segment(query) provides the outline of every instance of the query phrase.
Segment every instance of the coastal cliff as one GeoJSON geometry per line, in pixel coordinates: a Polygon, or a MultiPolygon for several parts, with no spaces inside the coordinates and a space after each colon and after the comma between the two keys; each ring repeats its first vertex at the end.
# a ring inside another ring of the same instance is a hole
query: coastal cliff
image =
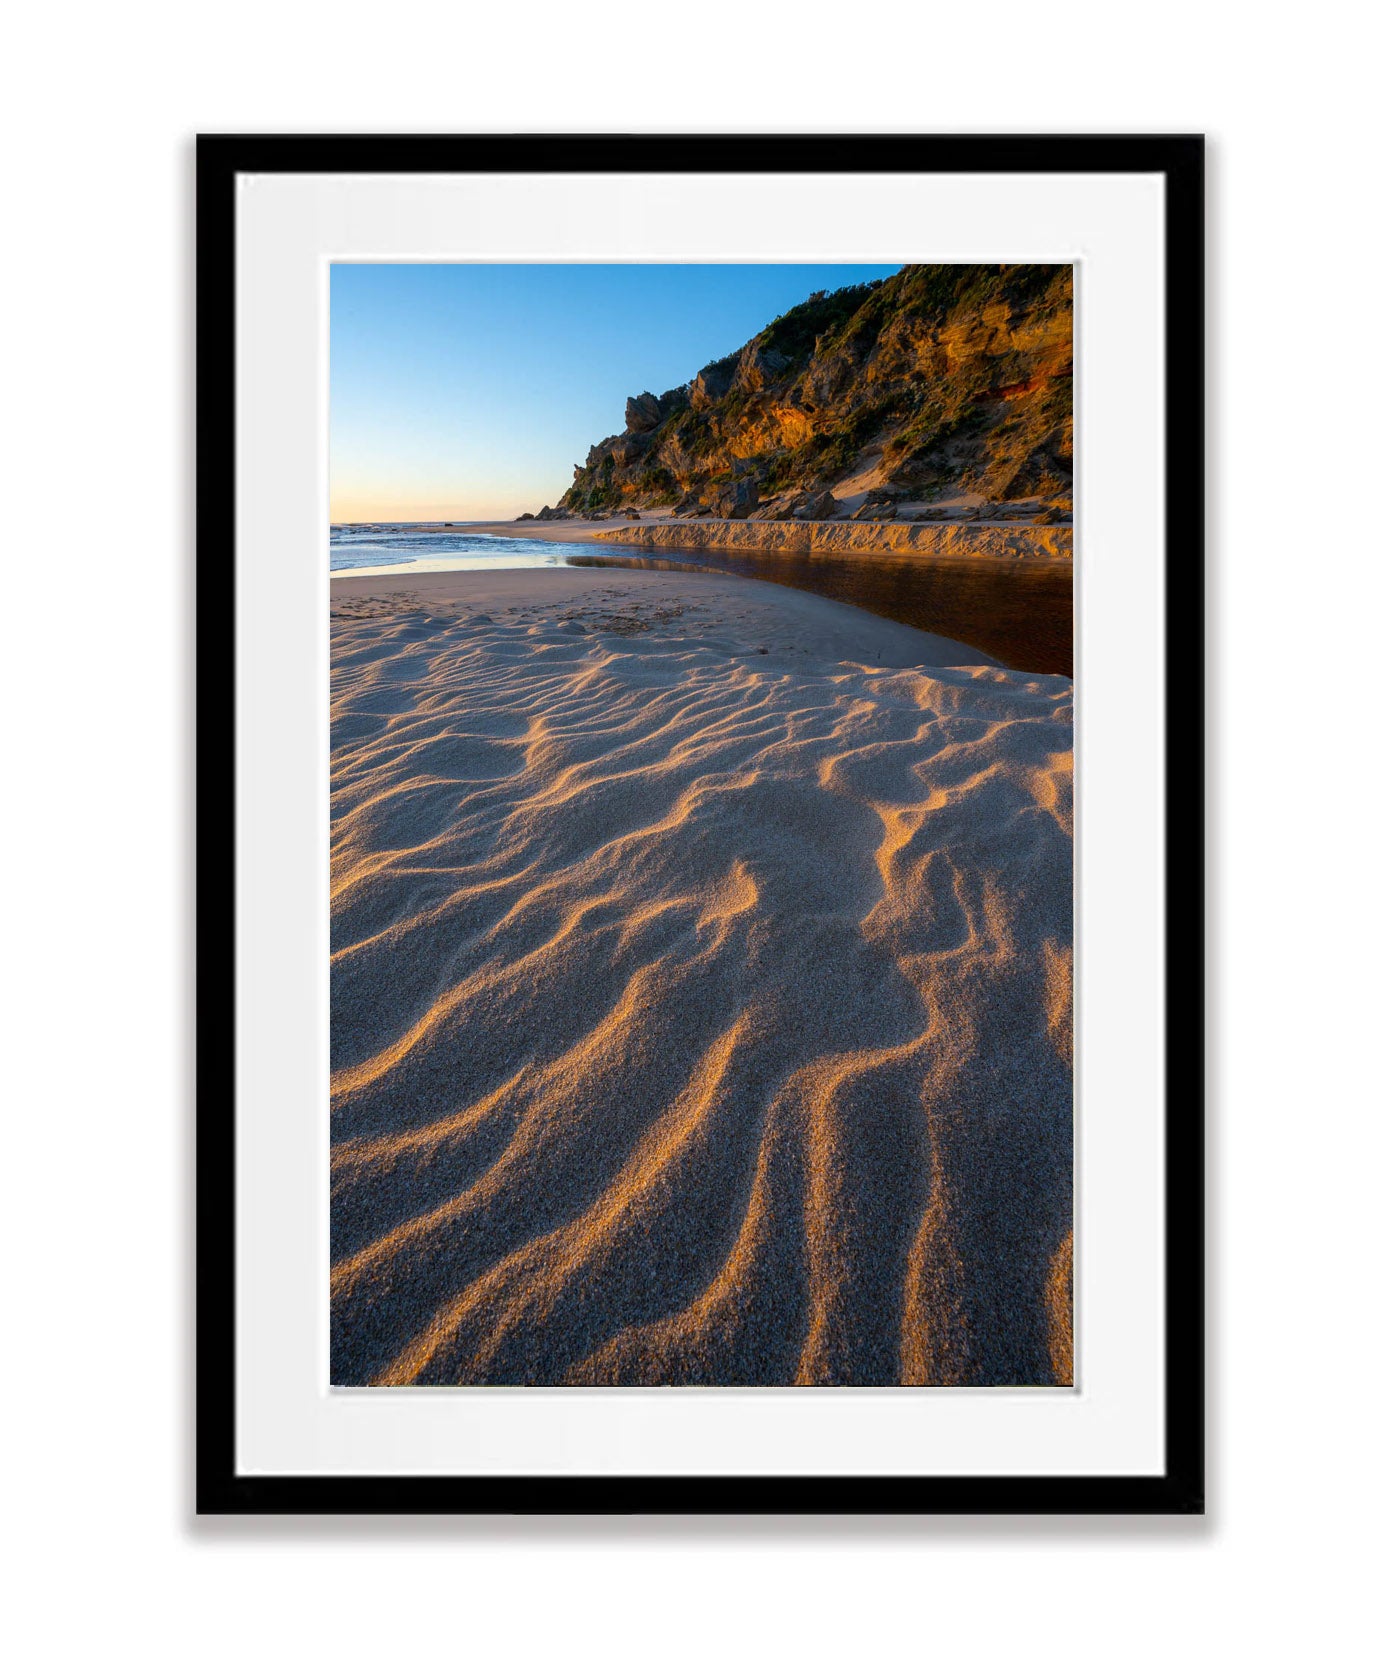
{"type": "Polygon", "coordinates": [[[898,507],[946,505],[961,499],[1007,507],[1006,516],[1046,525],[1070,522],[1072,479],[1072,270],[1067,266],[909,265],[885,281],[814,295],[773,322],[733,353],[701,369],[689,383],[657,395],[645,391],[626,400],[623,431],[592,446],[557,510],[543,510],[546,517],[605,515],[636,508],[733,521],[888,519],[898,507]]]}

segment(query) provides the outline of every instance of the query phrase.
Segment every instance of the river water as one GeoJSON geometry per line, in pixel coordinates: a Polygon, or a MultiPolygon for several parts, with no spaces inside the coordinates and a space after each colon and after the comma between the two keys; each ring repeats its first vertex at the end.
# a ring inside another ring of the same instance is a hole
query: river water
{"type": "Polygon", "coordinates": [[[765,580],[853,604],[878,615],[967,643],[1018,670],[1073,675],[1073,568],[1066,562],[885,554],[847,555],[731,550],[672,551],[664,555],[626,544],[551,541],[536,537],[500,537],[387,524],[331,527],[330,562],[332,572],[415,562],[427,569],[471,569],[606,564],[656,570],[694,569],[765,580]]]}

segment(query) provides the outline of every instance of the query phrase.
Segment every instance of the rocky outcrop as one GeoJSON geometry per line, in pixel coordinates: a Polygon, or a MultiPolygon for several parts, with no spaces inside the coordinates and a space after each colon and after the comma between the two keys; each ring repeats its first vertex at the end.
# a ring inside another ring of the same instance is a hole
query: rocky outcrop
{"type": "Polygon", "coordinates": [[[660,424],[661,416],[659,401],[651,392],[644,392],[627,399],[625,410],[625,425],[627,433],[647,433],[653,430],[660,424]]]}
{"type": "Polygon", "coordinates": [[[859,521],[872,521],[889,520],[895,516],[899,501],[898,491],[890,486],[870,491],[861,506],[851,517],[859,521]]]}
{"type": "Polygon", "coordinates": [[[712,407],[727,395],[732,385],[739,358],[735,355],[710,364],[699,372],[688,388],[689,406],[696,411],[712,407]]]}
{"type": "Polygon", "coordinates": [[[759,502],[758,479],[750,475],[720,485],[708,502],[708,508],[721,519],[730,520],[746,519],[757,509],[759,502]]]}
{"type": "Polygon", "coordinates": [[[828,490],[812,491],[804,488],[774,497],[765,503],[755,517],[764,522],[830,520],[844,518],[838,503],[828,490]]]}
{"type": "Polygon", "coordinates": [[[687,387],[678,387],[658,397],[647,391],[627,399],[624,416],[626,432],[634,434],[647,434],[652,432],[667,418],[685,404],[688,394],[687,387]]]}
{"type": "Polygon", "coordinates": [[[613,513],[627,505],[673,509],[679,517],[713,515],[768,523],[833,518],[839,497],[862,524],[884,519],[898,504],[971,493],[995,500],[1031,499],[1042,518],[1068,518],[1072,483],[1072,270],[1065,266],[911,265],[885,281],[811,296],[742,346],[660,397],[646,390],[626,400],[623,431],[591,447],[562,503],[571,513],[613,513]]]}
{"type": "Polygon", "coordinates": [[[739,356],[733,382],[740,388],[751,395],[772,386],[789,364],[789,359],[778,351],[764,348],[755,340],[746,345],[739,356]]]}

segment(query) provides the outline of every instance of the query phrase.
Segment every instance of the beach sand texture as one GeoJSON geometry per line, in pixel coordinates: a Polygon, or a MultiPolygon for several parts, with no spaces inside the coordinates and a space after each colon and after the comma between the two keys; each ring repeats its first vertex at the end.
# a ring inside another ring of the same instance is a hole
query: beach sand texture
{"type": "Polygon", "coordinates": [[[1007,673],[963,646],[775,585],[702,575],[557,570],[332,579],[332,1382],[362,1384],[1065,1384],[1071,1382],[1071,698],[1068,680],[1007,673]]]}

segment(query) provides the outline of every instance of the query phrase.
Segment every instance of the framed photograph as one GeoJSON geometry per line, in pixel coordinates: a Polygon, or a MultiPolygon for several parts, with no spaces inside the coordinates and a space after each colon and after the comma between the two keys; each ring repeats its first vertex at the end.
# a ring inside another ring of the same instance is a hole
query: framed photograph
{"type": "Polygon", "coordinates": [[[1204,1504],[1202,983],[1203,147],[1198,136],[203,136],[198,151],[199,893],[197,1503],[200,1513],[1200,1513],[1204,1504]]]}

